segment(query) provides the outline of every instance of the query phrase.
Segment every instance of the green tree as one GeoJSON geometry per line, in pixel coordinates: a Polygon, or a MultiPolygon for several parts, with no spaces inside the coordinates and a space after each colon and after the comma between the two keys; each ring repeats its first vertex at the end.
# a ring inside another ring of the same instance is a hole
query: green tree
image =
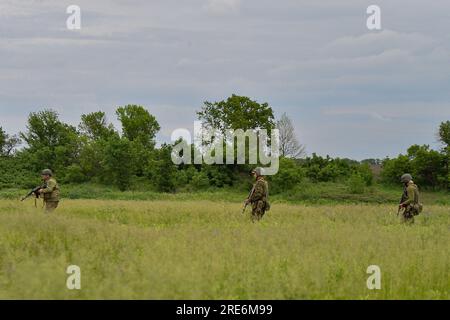
{"type": "Polygon", "coordinates": [[[415,181],[421,185],[428,186],[435,188],[439,186],[442,182],[442,178],[445,174],[443,164],[443,155],[437,151],[433,150],[427,145],[420,146],[418,145],[412,145],[408,150],[408,155],[410,159],[411,163],[412,171],[415,181]]]}
{"type": "Polygon", "coordinates": [[[450,121],[445,121],[447,122],[443,122],[440,124],[439,133],[439,139],[446,147],[450,146],[450,121]]]}
{"type": "Polygon", "coordinates": [[[82,147],[78,159],[79,164],[68,167],[68,179],[73,182],[91,181],[107,183],[115,179],[105,167],[106,149],[111,139],[120,140],[119,133],[115,131],[114,126],[108,123],[104,112],[99,111],[81,115],[81,122],[79,125],[79,129],[82,134],[82,147]]]}
{"type": "Polygon", "coordinates": [[[158,191],[163,192],[173,192],[175,191],[177,172],[177,168],[173,163],[171,157],[172,150],[172,146],[167,144],[163,144],[159,150],[155,150],[155,155],[154,159],[150,161],[147,171],[150,179],[153,183],[158,191]]]}
{"type": "MultiPolygon", "coordinates": [[[[259,138],[261,129],[267,130],[268,134],[275,127],[273,111],[271,107],[266,103],[261,104],[244,96],[238,96],[234,94],[225,100],[217,102],[213,102],[205,101],[201,110],[197,113],[198,119],[202,122],[203,130],[210,132],[212,136],[210,141],[203,141],[207,145],[212,143],[216,140],[214,136],[222,135],[224,138],[228,130],[236,130],[240,129],[244,131],[253,130],[259,138]]],[[[247,144],[245,150],[246,163],[248,163],[250,152],[254,152],[257,156],[259,153],[259,146],[251,146],[247,144]]],[[[237,164],[230,169],[234,171],[237,169],[246,171],[247,167],[237,164]]],[[[226,141],[229,143],[234,143],[234,152],[236,156],[237,146],[236,141],[226,141]]]]}
{"type": "Polygon", "coordinates": [[[106,176],[105,178],[117,186],[121,191],[125,191],[131,186],[132,180],[135,170],[135,165],[131,143],[126,137],[122,138],[114,136],[107,141],[105,148],[105,157],[103,163],[105,168],[106,176]]]}
{"type": "Polygon", "coordinates": [[[14,135],[10,135],[5,132],[1,126],[0,128],[0,156],[10,156],[14,151],[18,144],[19,145],[21,141],[18,136],[14,135]]]}
{"type": "Polygon", "coordinates": [[[446,121],[441,123],[439,128],[438,137],[439,137],[439,141],[443,144],[442,153],[444,155],[444,159],[445,177],[443,178],[445,187],[448,190],[450,190],[450,135],[450,121],[446,121]]]}
{"type": "Polygon", "coordinates": [[[122,124],[123,136],[127,138],[130,141],[137,141],[145,147],[149,147],[153,148],[155,144],[155,139],[156,133],[161,129],[155,117],[148,112],[144,107],[136,105],[126,105],[126,106],[118,108],[116,112],[118,119],[122,124]]]}
{"type": "Polygon", "coordinates": [[[406,155],[400,155],[396,158],[391,159],[387,158],[382,161],[382,167],[381,178],[384,183],[391,184],[397,184],[398,186],[401,176],[405,173],[412,173],[412,166],[410,162],[410,158],[406,155]]]}
{"type": "Polygon", "coordinates": [[[152,157],[155,144],[155,139],[156,133],[161,129],[155,117],[148,112],[144,107],[135,105],[128,105],[123,107],[119,107],[116,112],[122,125],[123,137],[127,138],[131,143],[132,154],[134,155],[135,159],[137,176],[144,176],[146,170],[152,157]]]}
{"type": "Polygon", "coordinates": [[[89,141],[84,143],[80,152],[78,160],[81,172],[84,174],[86,180],[93,180],[96,182],[100,182],[107,183],[113,179],[112,176],[108,177],[107,171],[105,167],[106,149],[108,145],[109,139],[117,139],[121,138],[117,135],[114,135],[107,140],[99,139],[100,140],[89,141]]]}
{"type": "Polygon", "coordinates": [[[385,182],[398,184],[400,180],[401,175],[405,173],[410,173],[414,176],[414,181],[420,185],[426,187],[437,188],[443,185],[443,180],[445,176],[444,159],[443,155],[439,152],[431,149],[428,145],[412,145],[407,151],[407,155],[400,155],[396,158],[392,159],[385,159],[383,162],[383,170],[381,174],[382,180],[385,182]]]}
{"type": "Polygon", "coordinates": [[[31,155],[30,162],[31,160],[32,170],[39,170],[46,166],[56,171],[60,169],[66,168],[75,162],[78,156],[80,144],[79,136],[76,128],[60,121],[57,112],[52,110],[44,110],[30,114],[28,120],[27,131],[20,134],[21,138],[25,141],[28,147],[24,150],[31,155]]]}
{"type": "Polygon", "coordinates": [[[203,125],[209,128],[213,128],[219,130],[223,135],[228,128],[234,130],[239,129],[245,130],[252,129],[265,129],[269,130],[275,127],[273,111],[271,107],[266,103],[261,104],[247,97],[239,96],[233,94],[233,95],[226,100],[212,103],[212,102],[205,101],[201,111],[197,112],[198,119],[202,121],[203,125]]]}
{"type": "Polygon", "coordinates": [[[79,126],[80,131],[91,140],[97,140],[101,139],[106,140],[112,135],[116,134],[113,124],[108,124],[105,113],[100,111],[87,114],[81,115],[81,122],[79,126]]]}

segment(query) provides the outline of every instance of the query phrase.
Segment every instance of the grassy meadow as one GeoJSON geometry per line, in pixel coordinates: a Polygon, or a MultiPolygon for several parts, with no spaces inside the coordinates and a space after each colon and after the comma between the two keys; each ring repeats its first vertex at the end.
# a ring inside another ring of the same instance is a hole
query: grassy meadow
{"type": "Polygon", "coordinates": [[[32,200],[22,203],[11,200],[0,200],[0,299],[312,299],[450,299],[450,208],[446,206],[429,206],[413,226],[402,225],[396,216],[395,207],[383,205],[295,205],[276,203],[261,223],[253,224],[249,221],[249,211],[243,217],[240,204],[216,201],[172,201],[64,200],[57,212],[47,215],[34,207],[32,200]],[[369,265],[379,265],[382,273],[382,290],[367,290],[366,283],[368,276],[366,270],[369,265]],[[68,290],[66,268],[70,265],[78,265],[81,269],[81,290],[68,290]]]}

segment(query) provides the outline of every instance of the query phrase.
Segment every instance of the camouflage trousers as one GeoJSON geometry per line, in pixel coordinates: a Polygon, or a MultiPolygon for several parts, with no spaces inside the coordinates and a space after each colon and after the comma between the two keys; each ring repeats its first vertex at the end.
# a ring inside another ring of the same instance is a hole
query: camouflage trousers
{"type": "Polygon", "coordinates": [[[414,206],[409,205],[404,209],[402,216],[402,221],[405,223],[411,224],[414,223],[414,216],[418,214],[417,210],[413,207],[414,206]]]}
{"type": "Polygon", "coordinates": [[[256,221],[258,221],[262,219],[265,213],[265,208],[266,206],[265,201],[261,201],[261,200],[252,203],[252,216],[251,218],[253,222],[256,221]]]}
{"type": "Polygon", "coordinates": [[[46,213],[50,213],[52,212],[58,207],[59,203],[58,201],[45,201],[44,204],[45,211],[46,213]]]}

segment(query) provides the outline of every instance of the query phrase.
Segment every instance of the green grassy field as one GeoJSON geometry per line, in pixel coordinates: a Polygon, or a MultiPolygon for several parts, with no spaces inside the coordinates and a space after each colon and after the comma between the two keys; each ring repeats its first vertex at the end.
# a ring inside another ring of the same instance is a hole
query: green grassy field
{"type": "Polygon", "coordinates": [[[22,203],[12,200],[0,200],[0,299],[57,299],[450,299],[450,206],[428,206],[413,226],[402,225],[396,216],[395,206],[369,204],[321,205],[299,205],[276,203],[261,223],[252,224],[247,216],[241,215],[241,206],[238,202],[165,200],[157,201],[64,200],[57,212],[47,215],[33,206],[32,200],[22,203]],[[81,290],[70,291],[66,287],[66,267],[77,264],[81,269],[81,290]],[[365,271],[369,265],[379,265],[382,273],[382,290],[368,290],[366,286],[368,275],[365,271]]]}
{"type": "MultiPolygon", "coordinates": [[[[84,199],[110,200],[163,201],[186,201],[191,200],[200,201],[205,200],[238,202],[244,199],[251,188],[251,181],[249,180],[242,184],[226,188],[214,188],[198,191],[183,190],[176,193],[160,193],[141,186],[137,189],[123,192],[114,187],[93,184],[67,185],[62,185],[62,198],[71,200],[84,199]]],[[[402,191],[402,186],[388,186],[377,184],[370,187],[366,187],[362,193],[352,193],[348,185],[343,183],[315,183],[305,182],[291,190],[278,194],[271,194],[271,201],[279,203],[326,205],[345,204],[358,204],[362,203],[373,204],[398,204],[402,191]]],[[[424,203],[450,206],[450,192],[421,190],[421,199],[424,203]]],[[[30,190],[12,188],[0,188],[0,199],[18,200],[30,190]]]]}

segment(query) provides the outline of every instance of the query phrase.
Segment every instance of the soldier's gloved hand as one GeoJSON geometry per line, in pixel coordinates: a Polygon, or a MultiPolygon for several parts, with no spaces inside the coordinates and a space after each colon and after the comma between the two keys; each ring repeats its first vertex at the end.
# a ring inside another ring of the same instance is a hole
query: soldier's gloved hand
{"type": "Polygon", "coordinates": [[[42,194],[44,190],[45,189],[40,189],[39,191],[38,189],[38,194],[42,194]]]}

